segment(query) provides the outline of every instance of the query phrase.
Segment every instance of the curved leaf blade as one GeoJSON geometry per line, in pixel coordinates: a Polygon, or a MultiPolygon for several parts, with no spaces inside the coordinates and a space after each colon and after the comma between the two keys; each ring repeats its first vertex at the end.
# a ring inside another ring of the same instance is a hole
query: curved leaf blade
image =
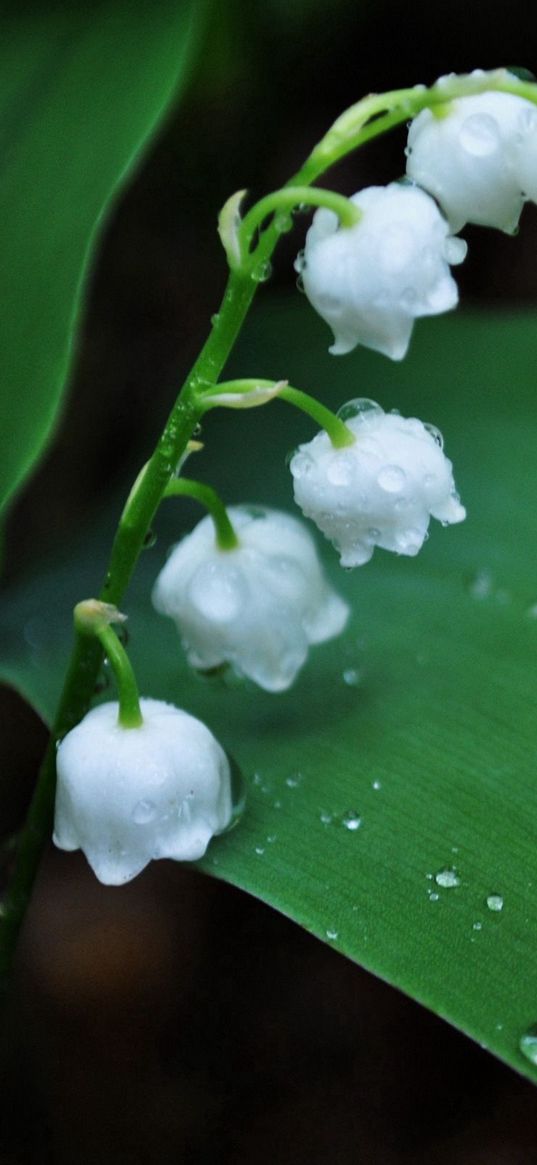
{"type": "Polygon", "coordinates": [[[0,345],[0,508],[6,503],[34,465],[53,429],[69,369],[71,336],[80,307],[80,292],[95,235],[110,200],[130,173],[184,75],[195,32],[193,5],[169,0],[157,5],[133,0],[122,0],[115,4],[77,5],[23,6],[4,16],[0,49],[0,253],[2,257],[2,339],[0,345]]]}

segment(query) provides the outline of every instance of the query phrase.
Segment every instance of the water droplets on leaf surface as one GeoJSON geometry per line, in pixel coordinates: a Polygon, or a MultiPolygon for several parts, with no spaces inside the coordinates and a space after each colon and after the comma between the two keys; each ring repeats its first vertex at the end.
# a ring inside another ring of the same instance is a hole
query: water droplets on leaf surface
{"type": "Polygon", "coordinates": [[[355,668],[346,668],[342,674],[343,681],[347,687],[355,687],[359,686],[361,678],[361,674],[359,670],[355,668]]]}
{"type": "Polygon", "coordinates": [[[149,528],[146,533],[143,542],[143,549],[150,549],[155,546],[157,541],[157,537],[156,533],[153,529],[149,528]]]}
{"type": "Polygon", "coordinates": [[[537,1024],[533,1024],[520,1038],[519,1043],[519,1048],[521,1052],[530,1063],[537,1066],[537,1024]]]}
{"type": "Polygon", "coordinates": [[[339,936],[339,932],[334,929],[327,929],[325,933],[328,940],[331,941],[336,941],[339,936]]]}
{"type": "Polygon", "coordinates": [[[494,893],[487,896],[486,901],[487,908],[491,911],[497,913],[503,910],[504,903],[503,896],[496,893],[494,893]]]}
{"type": "Polygon", "coordinates": [[[347,810],[344,814],[341,820],[342,825],[349,831],[353,832],[359,829],[362,824],[362,817],[354,810],[347,810]]]}
{"type": "Polygon", "coordinates": [[[445,868],[435,874],[435,882],[443,888],[451,888],[460,886],[460,878],[453,868],[445,868]]]}
{"type": "Polygon", "coordinates": [[[290,788],[294,789],[300,786],[303,780],[303,773],[297,771],[290,774],[285,780],[285,784],[290,788]]]}

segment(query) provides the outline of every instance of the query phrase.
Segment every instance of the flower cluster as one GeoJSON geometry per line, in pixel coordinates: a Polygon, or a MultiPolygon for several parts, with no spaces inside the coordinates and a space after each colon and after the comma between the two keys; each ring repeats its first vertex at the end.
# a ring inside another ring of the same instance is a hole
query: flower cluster
{"type": "MultiPolygon", "coordinates": [[[[447,311],[457,304],[458,292],[448,266],[464,261],[468,245],[455,235],[469,222],[515,233],[525,199],[537,201],[537,107],[524,97],[502,92],[485,92],[458,98],[437,109],[423,109],[410,125],[407,149],[406,180],[383,187],[371,187],[351,196],[350,201],[362,211],[361,221],[349,228],[338,223],[337,214],[325,209],[317,211],[296,264],[308,299],[335,333],[331,353],[344,355],[360,343],[399,361],[407,352],[414,319],[447,311]]],[[[450,82],[450,77],[438,80],[437,89],[450,82]]]]}
{"type": "MultiPolygon", "coordinates": [[[[453,100],[439,112],[424,108],[409,127],[407,179],[360,191],[347,202],[336,195],[316,212],[297,266],[308,298],[334,332],[333,354],[345,354],[361,343],[398,361],[407,351],[414,319],[453,309],[459,296],[449,267],[464,260],[467,244],[455,235],[468,222],[514,232],[525,198],[537,199],[537,110],[529,101],[505,92],[484,92],[453,100]]],[[[195,860],[203,855],[211,838],[229,827],[233,814],[230,767],[226,754],[203,723],[160,701],[139,699],[130,666],[110,637],[108,623],[121,617],[114,608],[85,605],[115,669],[120,690],[120,704],[105,704],[90,712],[59,746],[55,841],[62,849],[82,849],[100,880],[114,885],[129,880],[153,858],[195,860]]],[[[350,608],[327,582],[311,535],[298,519],[267,507],[233,506],[227,512],[212,488],[178,477],[166,496],[191,495],[211,511],[173,550],[155,583],[152,602],[159,612],[174,619],[188,661],[195,669],[212,670],[226,664],[270,693],[288,690],[307,658],[309,647],[337,636],[346,625],[350,608]]],[[[445,525],[461,522],[466,516],[438,430],[416,418],[406,418],[365,399],[348,402],[337,416],[286,382],[234,381],[209,387],[204,406],[250,407],[278,396],[299,406],[325,426],[311,441],[301,444],[290,460],[296,504],[334,545],[345,568],[367,564],[377,547],[406,556],[416,556],[426,539],[431,516],[445,525]]],[[[242,262],[241,223],[235,196],[230,223],[221,222],[233,264],[242,262]]]]}

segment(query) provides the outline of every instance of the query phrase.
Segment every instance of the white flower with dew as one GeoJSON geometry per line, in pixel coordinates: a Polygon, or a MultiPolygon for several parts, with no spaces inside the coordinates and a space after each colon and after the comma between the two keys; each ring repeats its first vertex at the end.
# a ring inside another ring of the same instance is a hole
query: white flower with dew
{"type": "Polygon", "coordinates": [[[144,722],[138,727],[123,728],[118,722],[118,703],[105,703],[91,710],[59,745],[57,756],[57,787],[54,832],[54,843],[63,850],[82,849],[97,878],[105,884],[118,885],[133,879],[152,859],[167,858],[190,862],[202,857],[212,836],[225,830],[233,818],[230,767],[225,753],[204,723],[163,701],[142,698],[140,705],[144,722]]]}
{"type": "Polygon", "coordinates": [[[438,200],[448,219],[452,230],[456,233],[469,223],[497,228],[511,235],[516,231],[525,196],[534,198],[537,194],[537,110],[532,103],[516,95],[498,92],[487,93],[454,99],[440,117],[428,109],[422,110],[411,124],[408,137],[407,156],[407,174],[438,200]]]}
{"type": "Polygon", "coordinates": [[[352,196],[351,200],[364,214],[356,226],[342,228],[335,213],[324,208],[317,211],[307,235],[304,251],[294,265],[300,273],[305,293],[313,306],[334,332],[333,354],[346,354],[359,343],[399,361],[407,352],[414,321],[418,317],[433,315],[452,309],[458,302],[457,286],[451,275],[449,264],[463,261],[467,249],[464,241],[450,237],[449,226],[432,198],[412,184],[394,182],[385,187],[370,187],[352,196]]]}
{"type": "Polygon", "coordinates": [[[289,688],[307,657],[309,646],[332,638],[342,632],[350,609],[326,581],[312,537],[302,523],[288,514],[262,507],[236,506],[227,510],[240,544],[236,548],[219,550],[212,520],[208,515],[174,548],[155,585],[152,600],[158,611],[174,618],[189,662],[195,669],[208,670],[226,663],[267,691],[278,692],[289,688]]]}
{"type": "Polygon", "coordinates": [[[376,546],[404,555],[417,555],[427,535],[431,515],[446,525],[462,521],[467,514],[455,490],[451,463],[444,455],[439,432],[416,418],[404,418],[395,413],[386,413],[374,401],[358,400],[339,410],[356,439],[353,445],[335,449],[324,431],[319,432],[313,440],[300,446],[291,461],[295,500],[306,516],[312,519],[339,552],[341,564],[346,567],[360,566],[370,560],[376,546]]]}

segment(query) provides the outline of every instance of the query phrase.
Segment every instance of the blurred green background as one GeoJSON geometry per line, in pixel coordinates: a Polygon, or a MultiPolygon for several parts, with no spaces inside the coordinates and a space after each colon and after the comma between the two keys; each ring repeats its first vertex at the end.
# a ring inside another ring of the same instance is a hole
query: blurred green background
{"type": "MultiPolygon", "coordinates": [[[[533,1159],[537,1122],[534,1090],[451,1029],[257,902],[179,867],[159,864],[117,895],[96,884],[83,860],[51,853],[45,864],[20,953],[16,994],[4,1040],[2,1162],[109,1163],[162,1162],[342,1162],[525,1165],[533,1159]]],[[[209,8],[207,30],[186,96],[168,117],[140,171],[111,214],[92,273],[71,392],[53,444],[10,514],[5,531],[5,585],[13,585],[99,514],[143,460],[203,338],[225,281],[225,266],[215,230],[217,210],[232,191],[245,186],[258,196],[285,180],[337,113],[366,92],[434,80],[440,73],[506,64],[537,69],[537,18],[521,3],[400,4],[366,0],[267,0],[262,4],[228,0],[209,8]]],[[[463,309],[476,305],[512,311],[537,299],[537,210],[527,207],[517,239],[469,229],[470,256],[458,273],[463,309]]],[[[22,810],[43,741],[43,729],[13,695],[5,694],[2,770],[21,774],[8,808],[14,823],[22,810]]],[[[401,174],[403,132],[372,146],[334,172],[333,185],[345,192],[401,174]]],[[[279,247],[272,280],[259,298],[293,288],[292,259],[301,242],[297,231],[279,247]]],[[[244,370],[279,376],[275,335],[274,368],[244,370]]]]}

